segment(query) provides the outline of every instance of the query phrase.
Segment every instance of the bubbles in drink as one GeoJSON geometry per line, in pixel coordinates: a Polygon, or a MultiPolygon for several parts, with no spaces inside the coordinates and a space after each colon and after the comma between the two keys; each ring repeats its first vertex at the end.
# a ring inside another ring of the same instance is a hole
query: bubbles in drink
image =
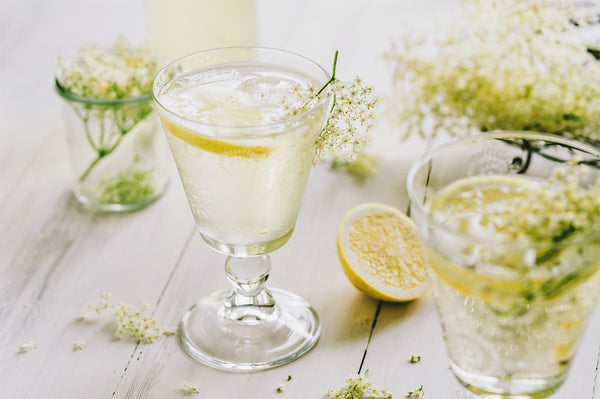
{"type": "Polygon", "coordinates": [[[298,83],[291,80],[279,77],[269,76],[259,76],[246,79],[240,84],[239,89],[250,96],[255,101],[264,105],[270,105],[280,107],[285,98],[289,98],[294,92],[294,87],[298,85],[298,83]]]}

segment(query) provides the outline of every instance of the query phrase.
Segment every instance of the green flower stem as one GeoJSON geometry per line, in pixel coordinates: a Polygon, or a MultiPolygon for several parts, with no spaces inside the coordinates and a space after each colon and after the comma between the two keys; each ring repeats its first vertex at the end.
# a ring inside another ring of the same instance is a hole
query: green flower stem
{"type": "Polygon", "coordinates": [[[332,71],[332,75],[329,81],[326,83],[324,85],[317,93],[319,96],[328,85],[333,83],[337,79],[335,78],[337,62],[339,52],[337,49],[334,56],[334,59],[332,71]]]}
{"type": "Polygon", "coordinates": [[[79,178],[80,181],[84,181],[95,166],[104,158],[112,153],[116,148],[122,139],[127,132],[123,132],[122,134],[114,145],[108,149],[101,148],[96,150],[98,154],[96,159],[90,164],[83,174],[79,178]]]}
{"type": "Polygon", "coordinates": [[[73,107],[73,109],[76,114],[82,121],[84,125],[84,129],[86,134],[87,139],[89,143],[95,151],[98,151],[98,149],[91,137],[91,134],[89,130],[88,122],[89,116],[84,116],[75,108],[77,107],[73,107]]]}
{"type": "Polygon", "coordinates": [[[84,181],[99,162],[113,152],[120,143],[124,136],[151,113],[151,108],[145,109],[139,113],[133,112],[130,114],[123,114],[120,120],[117,111],[113,111],[115,124],[118,130],[118,138],[114,144],[110,145],[104,142],[108,139],[106,135],[105,111],[100,111],[100,126],[99,143],[97,146],[92,139],[88,123],[90,119],[89,115],[83,115],[74,108],[76,113],[83,123],[88,141],[93,149],[97,152],[97,156],[79,178],[79,181],[84,181]],[[132,123],[126,123],[129,116],[132,123]]]}
{"type": "MultiPolygon", "coordinates": [[[[329,81],[317,92],[317,96],[321,94],[325,89],[329,85],[334,83],[336,79],[335,77],[336,73],[337,61],[339,52],[337,49],[334,56],[334,58],[332,71],[332,75],[329,81]]],[[[330,115],[335,108],[337,103],[336,94],[334,93],[332,100],[332,105],[329,111],[330,115]]],[[[318,137],[321,138],[325,130],[329,127],[330,123],[330,119],[328,118],[325,125],[321,130],[318,137]]]]}

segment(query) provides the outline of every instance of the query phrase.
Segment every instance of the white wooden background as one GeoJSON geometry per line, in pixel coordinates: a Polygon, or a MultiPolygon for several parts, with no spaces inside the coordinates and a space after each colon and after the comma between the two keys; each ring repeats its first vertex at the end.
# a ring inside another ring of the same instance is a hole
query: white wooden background
{"type": "MultiPolygon", "coordinates": [[[[321,341],[309,354],[289,365],[261,373],[235,374],[212,370],[193,361],[180,348],[175,337],[166,337],[147,345],[113,338],[112,326],[105,321],[85,323],[76,320],[84,304],[98,302],[102,291],[111,290],[115,302],[148,303],[165,325],[176,325],[183,312],[199,297],[228,286],[223,273],[224,257],[210,250],[196,233],[188,206],[172,166],[173,182],[166,196],[149,208],[136,213],[117,215],[94,214],[81,208],[70,193],[71,172],[66,153],[61,101],[53,92],[53,78],[58,54],[71,54],[81,45],[95,43],[109,45],[122,33],[138,44],[144,37],[143,0],[0,0],[0,398],[179,398],[184,379],[197,382],[200,398],[324,398],[328,388],[342,385],[345,376],[369,369],[370,378],[399,398],[423,384],[427,399],[474,399],[451,375],[431,294],[411,304],[382,304],[360,295],[347,281],[338,262],[335,245],[337,228],[345,212],[358,203],[377,200],[405,210],[407,202],[404,186],[407,169],[424,148],[421,142],[399,143],[392,128],[380,125],[375,148],[382,158],[377,176],[362,185],[322,164],[312,174],[294,235],[287,245],[273,254],[272,284],[296,292],[310,301],[318,311],[324,326],[321,341]],[[33,341],[38,347],[28,353],[18,354],[20,344],[33,341]],[[81,338],[89,344],[84,350],[74,351],[71,343],[81,338]],[[408,363],[412,354],[423,356],[419,364],[408,363]],[[278,385],[284,385],[285,393],[275,393],[278,385]]],[[[256,0],[260,44],[297,51],[329,67],[334,50],[340,49],[339,76],[350,78],[357,72],[385,93],[391,71],[380,56],[392,39],[404,30],[433,30],[440,19],[453,15],[457,0],[280,0],[256,0]]],[[[596,310],[566,384],[552,397],[558,399],[600,398],[598,378],[600,315],[596,310]]]]}

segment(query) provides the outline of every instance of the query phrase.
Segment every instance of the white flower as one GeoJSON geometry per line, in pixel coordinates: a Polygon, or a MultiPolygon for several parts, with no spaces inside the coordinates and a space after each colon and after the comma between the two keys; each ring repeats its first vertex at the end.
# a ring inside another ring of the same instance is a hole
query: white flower
{"type": "Polygon", "coordinates": [[[152,343],[160,335],[170,336],[174,334],[174,329],[161,326],[157,319],[145,314],[148,308],[147,304],[142,305],[140,311],[130,304],[123,304],[115,305],[110,302],[111,292],[103,292],[101,304],[95,305],[87,305],[82,312],[81,319],[86,320],[92,318],[96,318],[106,313],[110,313],[116,315],[117,328],[115,333],[117,337],[122,338],[131,337],[143,343],[152,343]]]}
{"type": "Polygon", "coordinates": [[[334,399],[359,399],[365,397],[371,398],[388,399],[392,398],[392,394],[386,390],[380,390],[375,387],[372,381],[368,380],[366,374],[359,374],[354,377],[349,376],[345,378],[346,385],[338,390],[328,389],[327,396],[334,399]]]}
{"type": "Polygon", "coordinates": [[[19,353],[28,353],[30,350],[38,348],[36,347],[38,346],[34,343],[32,342],[28,342],[23,344],[19,347],[19,353]]]}
{"type": "Polygon", "coordinates": [[[573,19],[580,21],[574,14],[573,1],[539,0],[464,0],[465,9],[462,20],[448,27],[438,29],[439,36],[428,41],[404,36],[386,56],[394,68],[394,85],[386,114],[402,131],[405,138],[412,135],[433,136],[443,129],[454,135],[463,135],[476,131],[505,130],[531,130],[555,133],[568,133],[593,139],[600,137],[600,63],[589,53],[580,29],[572,23],[573,19]],[[433,48],[427,58],[424,54],[423,48],[433,48]]]}
{"type": "MultiPolygon", "coordinates": [[[[535,244],[546,243],[551,245],[579,234],[597,230],[600,223],[600,178],[594,186],[588,187],[581,183],[583,178],[589,173],[589,168],[584,165],[577,165],[578,160],[574,160],[564,167],[557,167],[547,181],[539,185],[530,185],[522,194],[503,201],[503,206],[488,210],[479,223],[484,227],[491,227],[511,240],[525,240],[535,244]]],[[[526,253],[526,263],[533,264],[531,253],[526,253]]]]}
{"type": "Polygon", "coordinates": [[[184,381],[183,383],[183,387],[181,389],[182,391],[185,395],[198,394],[199,392],[197,385],[192,381],[193,382],[188,381],[184,381]]]}
{"type": "Polygon", "coordinates": [[[296,88],[294,98],[284,98],[281,103],[287,110],[286,117],[306,112],[314,107],[324,96],[328,96],[333,100],[325,125],[319,135],[317,143],[316,163],[323,156],[341,152],[348,151],[348,159],[355,160],[361,148],[369,142],[368,132],[374,126],[375,108],[379,99],[374,93],[373,88],[369,86],[358,76],[351,82],[339,80],[335,76],[338,52],[335,53],[332,77],[318,92],[313,88],[304,89],[296,88]]]}
{"type": "Polygon", "coordinates": [[[150,92],[153,78],[159,67],[159,57],[146,47],[133,48],[124,37],[120,37],[113,47],[107,49],[96,46],[82,47],[74,60],[69,60],[59,57],[57,77],[62,86],[67,90],[80,96],[107,99],[115,99],[133,97],[150,92]]]}
{"type": "Polygon", "coordinates": [[[73,350],[83,350],[87,345],[87,343],[83,340],[80,339],[73,342],[73,350]]]}

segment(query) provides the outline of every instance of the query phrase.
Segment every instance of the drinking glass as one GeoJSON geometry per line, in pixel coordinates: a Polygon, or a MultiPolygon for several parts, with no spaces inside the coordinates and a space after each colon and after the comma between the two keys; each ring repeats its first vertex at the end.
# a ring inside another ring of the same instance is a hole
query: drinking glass
{"type": "Polygon", "coordinates": [[[169,181],[166,166],[167,156],[160,130],[160,123],[155,111],[151,93],[147,92],[137,96],[119,99],[102,99],[80,96],[66,89],[57,76],[55,83],[55,91],[65,102],[66,137],[74,176],[73,194],[83,204],[92,209],[108,212],[126,212],[141,209],[156,201],[166,191],[169,181]]]}
{"type": "MultiPolygon", "coordinates": [[[[406,181],[411,205],[411,213],[425,244],[435,300],[453,373],[466,388],[487,398],[539,398],[551,395],[564,381],[581,336],[600,291],[600,232],[587,231],[565,239],[526,242],[521,239],[503,239],[491,232],[479,227],[478,218],[482,217],[474,203],[485,204],[505,198],[518,199],[518,191],[506,190],[505,183],[533,184],[548,180],[556,167],[575,160],[589,166],[590,172],[579,180],[582,186],[593,186],[599,171],[600,154],[597,149],[582,142],[552,135],[522,132],[496,132],[450,141],[429,151],[412,166],[406,181]],[[472,194],[458,190],[468,185],[472,194]],[[490,182],[495,182],[494,191],[488,191],[490,182]]],[[[514,218],[523,218],[529,215],[514,214],[514,218]]]]}
{"type": "Polygon", "coordinates": [[[159,72],[154,81],[153,92],[165,133],[200,234],[211,248],[226,255],[225,272],[234,289],[215,293],[201,299],[186,312],[180,324],[179,335],[183,347],[193,358],[212,367],[234,371],[251,371],[272,368],[289,362],[301,356],[314,346],[320,337],[321,327],[316,311],[304,300],[291,292],[264,286],[270,269],[269,253],[284,245],[292,234],[315,155],[317,138],[324,124],[330,100],[325,96],[311,109],[296,115],[288,114],[282,104],[293,96],[298,85],[319,89],[330,79],[329,74],[316,63],[299,55],[282,50],[252,47],[231,47],[204,51],[187,56],[172,63],[159,72]]]}

